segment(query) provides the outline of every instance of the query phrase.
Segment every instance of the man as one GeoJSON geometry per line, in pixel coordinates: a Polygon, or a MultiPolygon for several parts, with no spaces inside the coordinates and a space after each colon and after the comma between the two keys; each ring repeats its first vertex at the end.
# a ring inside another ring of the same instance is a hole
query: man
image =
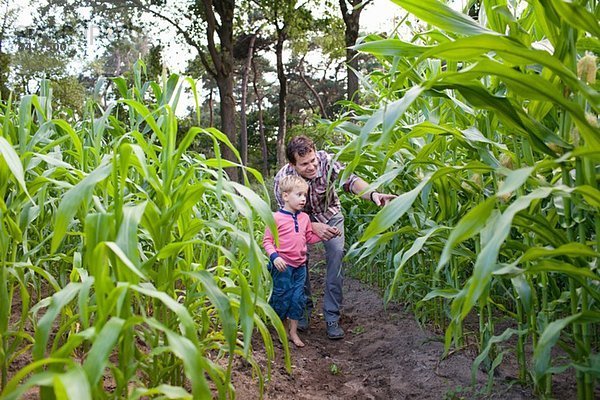
{"type": "MultiPolygon", "coordinates": [[[[335,182],[339,174],[344,167],[338,162],[333,161],[332,155],[322,151],[317,151],[313,141],[305,136],[296,136],[288,144],[286,150],[286,156],[289,162],[276,175],[274,181],[274,191],[279,206],[283,206],[283,201],[279,193],[279,182],[286,175],[299,175],[305,179],[309,185],[307,200],[304,210],[311,218],[313,231],[323,240],[326,252],[326,278],[323,305],[323,311],[327,328],[327,336],[331,339],[340,339],[344,337],[344,330],[339,326],[340,311],[343,299],[342,288],[343,284],[342,261],[344,254],[344,217],[342,213],[339,198],[335,190],[335,182]]],[[[345,191],[356,194],[360,194],[363,199],[370,200],[379,206],[384,206],[397,196],[372,191],[365,192],[369,184],[357,176],[353,174],[342,184],[345,191]]],[[[308,319],[312,306],[309,274],[307,274],[305,292],[307,300],[308,316],[299,322],[298,329],[303,330],[308,329],[308,319]]]]}

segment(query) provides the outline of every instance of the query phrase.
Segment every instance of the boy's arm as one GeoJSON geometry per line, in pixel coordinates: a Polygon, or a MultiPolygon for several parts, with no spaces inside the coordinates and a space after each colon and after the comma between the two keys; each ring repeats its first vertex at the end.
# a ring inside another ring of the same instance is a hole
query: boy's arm
{"type": "Polygon", "coordinates": [[[322,241],[323,239],[314,232],[312,228],[312,224],[310,221],[309,217],[305,214],[306,215],[305,222],[306,227],[305,230],[306,234],[305,235],[306,241],[309,245],[310,244],[316,243],[322,241]]]}
{"type": "Polygon", "coordinates": [[[277,252],[277,250],[274,243],[274,238],[269,228],[266,228],[265,233],[263,239],[263,247],[268,255],[269,255],[271,261],[272,261],[279,256],[277,252]]]}
{"type": "Polygon", "coordinates": [[[267,227],[263,240],[263,246],[265,250],[269,256],[271,262],[275,267],[275,268],[281,272],[285,271],[287,266],[284,260],[280,257],[274,244],[274,239],[272,234],[267,227]]]}

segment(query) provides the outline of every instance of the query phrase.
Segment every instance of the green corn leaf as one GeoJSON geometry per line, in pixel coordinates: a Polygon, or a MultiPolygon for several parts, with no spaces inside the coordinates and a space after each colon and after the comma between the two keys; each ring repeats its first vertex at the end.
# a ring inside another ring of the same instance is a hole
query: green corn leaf
{"type": "Polygon", "coordinates": [[[404,94],[402,98],[381,108],[374,116],[376,119],[380,118],[379,114],[381,114],[382,128],[382,135],[377,144],[386,146],[389,141],[389,136],[399,120],[425,89],[424,87],[418,86],[413,86],[404,94]]]}
{"type": "Polygon", "coordinates": [[[552,5],[561,18],[577,29],[580,29],[590,33],[596,37],[600,37],[600,26],[597,13],[595,15],[586,9],[583,5],[578,3],[560,0],[544,0],[539,2],[547,6],[552,5]]]}
{"type": "Polygon", "coordinates": [[[550,366],[551,351],[558,340],[561,332],[564,328],[574,322],[581,317],[582,313],[579,313],[551,322],[544,330],[534,350],[533,359],[534,365],[533,372],[534,378],[538,384],[539,384],[547,372],[550,366]]]}
{"type": "Polygon", "coordinates": [[[527,232],[533,232],[540,239],[554,247],[558,247],[568,242],[565,232],[552,225],[550,221],[542,215],[533,215],[522,213],[515,216],[513,226],[520,227],[527,232]]]}
{"type": "Polygon", "coordinates": [[[493,35],[498,33],[487,29],[480,25],[475,21],[466,15],[458,12],[449,7],[444,3],[434,0],[391,0],[395,3],[399,5],[407,11],[428,23],[445,31],[468,35],[488,34],[493,35]]]}
{"type": "Polygon", "coordinates": [[[13,377],[6,385],[0,395],[3,400],[14,400],[19,399],[31,388],[37,386],[48,386],[52,385],[55,373],[46,371],[34,372],[46,366],[63,365],[68,368],[75,367],[74,361],[70,359],[48,358],[32,362],[17,372],[13,377]],[[30,378],[26,378],[31,374],[30,378]]]}
{"type": "Polygon", "coordinates": [[[273,233],[275,240],[278,240],[278,235],[274,219],[273,214],[269,205],[252,190],[236,182],[229,182],[241,196],[243,196],[247,201],[256,211],[261,218],[266,224],[273,233]]]}
{"type": "Polygon", "coordinates": [[[481,364],[488,356],[491,350],[497,343],[501,343],[506,341],[514,335],[522,335],[527,334],[525,330],[521,331],[510,328],[508,328],[501,334],[496,336],[492,336],[487,343],[486,347],[482,351],[473,362],[471,369],[471,376],[473,381],[476,382],[477,372],[481,364]]]}
{"type": "Polygon", "coordinates": [[[520,262],[523,263],[544,257],[551,257],[566,256],[575,258],[576,257],[598,257],[598,253],[586,245],[579,243],[573,242],[561,246],[555,249],[553,248],[547,248],[537,247],[528,249],[526,253],[520,258],[520,262]]]}
{"type": "Polygon", "coordinates": [[[78,293],[81,287],[81,283],[74,283],[72,282],[68,284],[61,290],[53,295],[49,306],[46,312],[38,323],[35,333],[35,342],[32,351],[33,357],[36,361],[44,358],[47,343],[55,320],[61,311],[78,293]]]}
{"type": "Polygon", "coordinates": [[[390,227],[407,212],[423,188],[429,181],[429,177],[426,177],[412,190],[401,195],[394,199],[380,211],[377,214],[366,229],[360,240],[363,242],[384,231],[390,227]]]}
{"type": "Polygon", "coordinates": [[[561,77],[562,80],[572,88],[581,91],[595,107],[600,107],[600,94],[586,85],[566,66],[546,51],[527,48],[518,42],[506,37],[490,35],[479,35],[470,37],[460,38],[452,42],[444,43],[431,48],[422,55],[421,59],[432,57],[458,61],[462,61],[485,55],[493,52],[513,63],[524,65],[542,65],[561,77]]]}
{"type": "Polygon", "coordinates": [[[535,200],[548,197],[554,189],[550,188],[539,188],[527,195],[517,198],[507,209],[503,214],[493,221],[493,225],[489,225],[489,241],[485,243],[480,253],[477,258],[472,275],[468,282],[463,289],[464,293],[464,301],[462,304],[460,315],[460,320],[465,318],[487,288],[495,269],[497,269],[497,260],[499,251],[501,246],[510,232],[511,224],[515,214],[529,206],[531,202],[535,200]]]}
{"type": "MultiPolygon", "coordinates": [[[[389,293],[387,297],[388,301],[389,301],[393,298],[397,285],[402,273],[404,265],[416,254],[422,250],[422,249],[427,243],[430,237],[441,229],[441,227],[433,227],[428,230],[424,232],[421,232],[425,234],[419,237],[414,241],[412,245],[407,251],[403,253],[399,262],[395,267],[395,271],[393,279],[390,285],[389,293]]],[[[396,257],[394,257],[394,262],[396,265],[396,257]]],[[[399,255],[400,253],[396,254],[399,255]]]]}
{"type": "MultiPolygon", "coordinates": [[[[129,258],[125,252],[114,242],[103,242],[101,245],[105,246],[108,249],[120,260],[127,269],[134,273],[138,277],[144,280],[148,279],[146,275],[141,271],[139,269],[129,258]]],[[[119,271],[117,271],[117,275],[119,275],[119,271]]],[[[137,281],[133,281],[135,282],[130,283],[137,283],[137,281]]]]}
{"type": "Polygon", "coordinates": [[[381,40],[366,42],[358,44],[352,47],[353,50],[369,53],[378,56],[384,56],[405,57],[407,58],[420,56],[429,49],[429,47],[423,46],[419,46],[396,39],[385,39],[381,40]]]}
{"type": "Polygon", "coordinates": [[[542,260],[526,268],[525,271],[529,273],[537,274],[541,272],[557,272],[576,278],[587,278],[594,281],[600,281],[600,276],[588,268],[582,267],[577,267],[571,264],[565,262],[550,260],[542,260]]]}
{"type": "Polygon", "coordinates": [[[145,121],[151,129],[156,136],[163,147],[167,147],[167,139],[164,133],[161,129],[152,115],[149,109],[143,104],[133,100],[126,99],[122,99],[118,102],[129,105],[138,114],[142,117],[143,121],[145,121]]]}
{"type": "Polygon", "coordinates": [[[113,317],[106,323],[98,333],[90,350],[83,364],[83,368],[87,377],[86,381],[88,381],[92,387],[96,386],[103,374],[110,355],[113,351],[119,337],[125,321],[119,318],[113,317]]]}
{"type": "Polygon", "coordinates": [[[208,128],[203,131],[210,135],[226,145],[233,153],[240,164],[241,164],[241,158],[237,149],[230,141],[228,137],[225,134],[218,130],[214,128],[208,128]]]}
{"type": "Polygon", "coordinates": [[[216,309],[220,317],[222,323],[224,336],[229,345],[229,350],[232,356],[233,355],[237,333],[237,321],[232,311],[230,301],[229,299],[216,284],[212,275],[207,271],[197,271],[193,272],[186,272],[186,274],[199,280],[202,284],[204,290],[207,296],[216,309]]]}
{"type": "MultiPolygon", "coordinates": [[[[262,311],[268,318],[277,333],[279,339],[283,345],[286,369],[287,371],[291,372],[291,361],[286,331],[282,322],[276,313],[268,303],[261,298],[257,298],[256,307],[262,311]]],[[[261,334],[266,347],[268,350],[268,356],[272,359],[274,356],[272,340],[270,338],[271,334],[259,318],[255,318],[255,323],[261,334]],[[269,346],[266,346],[268,342],[269,346]]]]}
{"type": "Polygon", "coordinates": [[[440,257],[436,270],[437,274],[450,260],[452,250],[460,243],[470,238],[479,232],[484,227],[492,213],[495,203],[495,197],[490,197],[470,210],[459,222],[452,230],[440,257]]]}
{"type": "Polygon", "coordinates": [[[56,398],[58,400],[92,400],[91,389],[85,373],[79,365],[69,368],[66,372],[54,375],[54,383],[56,398]]]}
{"type": "Polygon", "coordinates": [[[177,386],[173,386],[165,384],[161,384],[154,388],[135,388],[131,394],[130,400],[137,400],[141,398],[151,398],[156,395],[163,395],[165,399],[184,400],[192,400],[193,396],[187,392],[184,388],[177,386]]]}
{"type": "Polygon", "coordinates": [[[193,320],[186,307],[170,297],[167,293],[156,290],[155,288],[145,283],[144,286],[140,285],[136,285],[130,286],[133,290],[161,301],[166,306],[177,315],[183,327],[184,331],[186,337],[196,343],[197,343],[196,327],[193,320]]]}
{"type": "Polygon", "coordinates": [[[518,275],[511,278],[511,282],[519,296],[519,299],[522,304],[525,311],[529,314],[531,309],[532,296],[532,292],[531,288],[529,284],[523,275],[518,275]]]}
{"type": "Polygon", "coordinates": [[[113,82],[117,88],[118,92],[119,90],[119,94],[122,98],[126,98],[128,97],[128,93],[127,82],[124,78],[120,77],[117,77],[112,79],[113,82]]]}
{"type": "Polygon", "coordinates": [[[185,373],[187,377],[191,382],[193,397],[199,399],[208,399],[212,397],[208,384],[204,375],[206,368],[206,361],[196,345],[186,337],[181,336],[170,330],[152,318],[146,321],[151,326],[162,331],[166,334],[170,351],[183,361],[185,373]]]}
{"type": "Polygon", "coordinates": [[[580,185],[575,188],[574,191],[579,194],[593,207],[600,208],[600,191],[592,186],[586,185],[580,185]]]}
{"type": "Polygon", "coordinates": [[[62,130],[67,133],[72,143],[75,148],[75,152],[74,153],[79,163],[80,168],[84,168],[84,163],[83,159],[84,155],[83,145],[80,137],[70,125],[66,121],[58,119],[55,119],[51,121],[54,126],[58,127],[62,130]]]}
{"type": "Polygon", "coordinates": [[[488,60],[479,61],[479,62],[472,67],[458,73],[465,79],[478,78],[481,74],[486,75],[497,76],[513,89],[518,95],[526,98],[547,101],[561,106],[571,114],[581,134],[585,139],[587,143],[595,149],[600,148],[600,135],[598,135],[597,128],[593,128],[585,118],[583,111],[577,104],[565,98],[559,90],[545,79],[538,75],[521,73],[500,63],[488,60]]]}
{"type": "Polygon", "coordinates": [[[255,302],[253,299],[252,291],[246,278],[243,273],[239,273],[238,275],[240,291],[239,317],[244,339],[244,357],[248,358],[250,354],[252,335],[254,328],[255,302]]]}
{"type": "Polygon", "coordinates": [[[420,302],[425,302],[438,297],[449,299],[455,298],[459,292],[457,289],[453,288],[447,288],[445,289],[436,289],[431,291],[425,296],[423,298],[420,302]]]}
{"type": "Polygon", "coordinates": [[[512,171],[508,173],[505,180],[500,187],[496,195],[498,197],[514,192],[524,184],[535,169],[532,167],[527,167],[512,171]]]}
{"type": "Polygon", "coordinates": [[[18,155],[14,149],[10,144],[4,137],[0,137],[0,155],[3,156],[5,162],[20,186],[29,198],[30,197],[25,182],[25,177],[22,163],[18,155]]]}
{"type": "Polygon", "coordinates": [[[111,164],[109,163],[98,167],[80,182],[66,193],[63,198],[56,213],[54,232],[51,245],[51,252],[55,254],[66,233],[67,228],[80,206],[89,199],[96,185],[107,177],[111,172],[111,164]]]}
{"type": "Polygon", "coordinates": [[[495,142],[487,138],[475,127],[471,127],[460,131],[464,137],[466,139],[471,142],[479,142],[484,143],[491,144],[503,150],[508,150],[505,144],[495,142]]]}
{"type": "Polygon", "coordinates": [[[138,227],[143,215],[144,214],[147,202],[143,202],[133,207],[123,207],[123,214],[121,224],[117,235],[116,242],[117,246],[122,250],[130,261],[139,269],[140,264],[138,248],[138,227]]]}

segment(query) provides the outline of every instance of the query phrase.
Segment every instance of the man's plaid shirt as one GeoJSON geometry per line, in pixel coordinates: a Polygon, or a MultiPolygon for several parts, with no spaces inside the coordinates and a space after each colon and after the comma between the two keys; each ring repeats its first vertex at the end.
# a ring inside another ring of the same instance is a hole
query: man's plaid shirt
{"type": "MultiPolygon", "coordinates": [[[[324,151],[317,151],[316,155],[319,165],[316,177],[309,180],[305,179],[308,185],[307,202],[304,211],[310,215],[312,219],[322,223],[326,223],[336,214],[341,212],[341,208],[340,201],[335,189],[335,181],[344,167],[342,163],[332,161],[332,156],[324,151]]],[[[279,207],[283,207],[283,200],[279,192],[279,182],[284,176],[291,175],[299,175],[294,168],[290,164],[286,164],[276,175],[274,179],[274,190],[277,202],[279,207]]],[[[352,173],[343,185],[345,191],[352,192],[352,187],[358,177],[352,173]]]]}

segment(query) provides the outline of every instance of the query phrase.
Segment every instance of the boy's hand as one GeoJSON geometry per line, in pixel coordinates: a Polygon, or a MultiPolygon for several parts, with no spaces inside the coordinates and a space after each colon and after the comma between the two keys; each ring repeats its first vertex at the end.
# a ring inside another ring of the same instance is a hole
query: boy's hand
{"type": "Polygon", "coordinates": [[[273,262],[273,263],[278,271],[283,272],[287,269],[287,265],[284,260],[280,257],[277,257],[273,262]]]}

